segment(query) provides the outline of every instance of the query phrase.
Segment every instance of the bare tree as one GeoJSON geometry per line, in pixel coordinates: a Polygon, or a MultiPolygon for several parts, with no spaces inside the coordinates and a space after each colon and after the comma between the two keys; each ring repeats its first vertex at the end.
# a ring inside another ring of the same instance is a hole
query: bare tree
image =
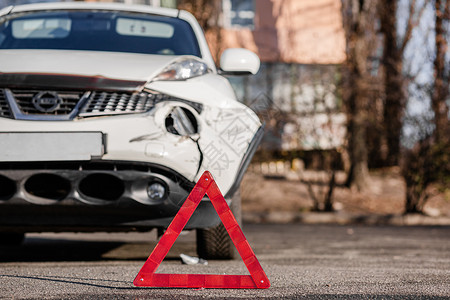
{"type": "Polygon", "coordinates": [[[435,10],[436,14],[435,21],[435,46],[436,52],[434,60],[434,89],[431,97],[432,107],[435,115],[434,119],[435,125],[434,137],[437,144],[445,144],[450,137],[450,128],[448,114],[448,108],[446,102],[449,95],[449,65],[446,66],[446,53],[448,50],[448,42],[447,37],[449,32],[447,30],[450,17],[450,1],[446,0],[435,0],[435,10]],[[447,28],[444,24],[444,20],[447,24],[447,28]]]}
{"type": "Polygon", "coordinates": [[[348,117],[348,146],[351,163],[347,183],[348,186],[354,185],[359,191],[368,188],[370,179],[368,168],[367,129],[369,117],[368,105],[371,100],[370,93],[372,88],[371,59],[376,48],[377,43],[376,28],[376,8],[377,1],[361,0],[344,0],[342,6],[344,25],[347,43],[346,48],[347,59],[344,65],[344,84],[343,95],[348,117]]]}
{"type": "Polygon", "coordinates": [[[311,111],[305,111],[299,123],[300,135],[300,140],[307,141],[311,149],[309,150],[320,163],[311,167],[321,169],[316,171],[314,176],[306,178],[302,178],[300,181],[306,185],[309,195],[313,202],[313,211],[333,211],[333,198],[335,189],[338,184],[336,177],[337,171],[342,168],[342,149],[341,138],[344,135],[341,129],[343,116],[341,106],[333,95],[340,93],[337,80],[334,73],[328,72],[320,71],[318,72],[313,72],[308,77],[309,84],[305,84],[300,88],[306,94],[310,93],[312,96],[311,111]],[[336,84],[332,84],[334,80],[336,84]]]}
{"type": "Polygon", "coordinates": [[[215,61],[218,62],[221,53],[223,49],[221,48],[222,34],[222,28],[220,22],[221,15],[222,9],[222,0],[178,0],[178,8],[186,10],[193,14],[205,32],[206,37],[215,61]]]}
{"type": "Polygon", "coordinates": [[[404,52],[412,36],[413,31],[419,22],[427,4],[428,0],[424,1],[420,8],[415,0],[409,1],[409,6],[408,13],[405,24],[406,26],[402,38],[398,33],[398,0],[391,1],[384,0],[379,3],[380,30],[384,37],[382,62],[384,73],[384,121],[384,133],[387,146],[387,153],[384,164],[387,166],[398,165],[400,156],[400,140],[402,132],[402,119],[406,104],[407,94],[405,90],[408,84],[407,76],[403,75],[404,52]]]}
{"type": "Polygon", "coordinates": [[[405,212],[409,213],[422,212],[423,208],[430,196],[428,187],[433,183],[441,184],[444,188],[448,188],[450,184],[450,154],[448,150],[450,147],[450,137],[448,111],[448,107],[446,103],[449,99],[449,63],[446,59],[446,53],[448,45],[448,39],[449,5],[449,1],[435,0],[434,3],[435,21],[434,32],[435,33],[434,44],[435,53],[432,59],[434,71],[433,82],[429,91],[432,109],[434,113],[434,130],[432,135],[429,135],[419,141],[413,149],[405,151],[405,156],[403,170],[403,174],[406,184],[406,197],[405,212]]]}

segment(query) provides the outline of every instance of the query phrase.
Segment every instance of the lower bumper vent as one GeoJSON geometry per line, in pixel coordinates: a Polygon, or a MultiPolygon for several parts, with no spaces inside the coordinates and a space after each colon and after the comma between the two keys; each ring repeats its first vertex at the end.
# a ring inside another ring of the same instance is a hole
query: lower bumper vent
{"type": "Polygon", "coordinates": [[[26,181],[24,186],[27,193],[37,197],[42,198],[54,200],[61,200],[67,197],[71,190],[71,185],[69,181],[57,175],[51,174],[35,174],[26,181]]]}
{"type": "Polygon", "coordinates": [[[15,182],[8,178],[4,176],[0,175],[0,200],[7,200],[11,198],[16,192],[16,186],[15,182]]]}
{"type": "Polygon", "coordinates": [[[85,196],[108,201],[113,201],[118,199],[124,194],[125,188],[123,181],[116,177],[109,174],[99,173],[89,175],[82,179],[79,185],[79,191],[85,196]]]}

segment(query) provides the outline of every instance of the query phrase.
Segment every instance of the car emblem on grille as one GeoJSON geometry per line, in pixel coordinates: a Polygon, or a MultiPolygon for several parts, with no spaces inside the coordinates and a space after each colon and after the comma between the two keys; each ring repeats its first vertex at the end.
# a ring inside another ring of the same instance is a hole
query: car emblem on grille
{"type": "Polygon", "coordinates": [[[37,94],[33,97],[32,102],[34,106],[38,111],[43,112],[53,112],[58,109],[61,103],[62,103],[62,99],[60,97],[56,92],[48,91],[42,91],[37,94]]]}

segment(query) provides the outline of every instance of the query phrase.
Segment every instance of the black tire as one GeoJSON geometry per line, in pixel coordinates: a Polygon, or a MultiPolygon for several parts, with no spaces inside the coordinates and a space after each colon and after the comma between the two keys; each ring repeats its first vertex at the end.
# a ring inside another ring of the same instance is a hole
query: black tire
{"type": "Polygon", "coordinates": [[[17,246],[21,245],[25,237],[25,235],[24,233],[4,232],[0,232],[0,246],[17,246]]]}
{"type": "MultiPolygon", "coordinates": [[[[233,259],[239,257],[238,252],[225,228],[221,222],[220,224],[214,227],[205,229],[197,229],[197,252],[199,257],[205,259],[233,259]]],[[[231,210],[239,225],[242,226],[241,203],[241,198],[239,190],[232,196],[231,210]]]]}

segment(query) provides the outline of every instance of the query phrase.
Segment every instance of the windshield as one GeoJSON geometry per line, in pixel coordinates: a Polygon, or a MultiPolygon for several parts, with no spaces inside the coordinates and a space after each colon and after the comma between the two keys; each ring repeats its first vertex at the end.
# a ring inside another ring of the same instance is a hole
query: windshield
{"type": "Polygon", "coordinates": [[[57,49],[105,51],[168,55],[193,55],[201,57],[199,47],[194,32],[188,23],[180,19],[160,16],[119,12],[81,11],[57,11],[53,12],[41,12],[7,16],[0,19],[0,49],[57,49]]]}

